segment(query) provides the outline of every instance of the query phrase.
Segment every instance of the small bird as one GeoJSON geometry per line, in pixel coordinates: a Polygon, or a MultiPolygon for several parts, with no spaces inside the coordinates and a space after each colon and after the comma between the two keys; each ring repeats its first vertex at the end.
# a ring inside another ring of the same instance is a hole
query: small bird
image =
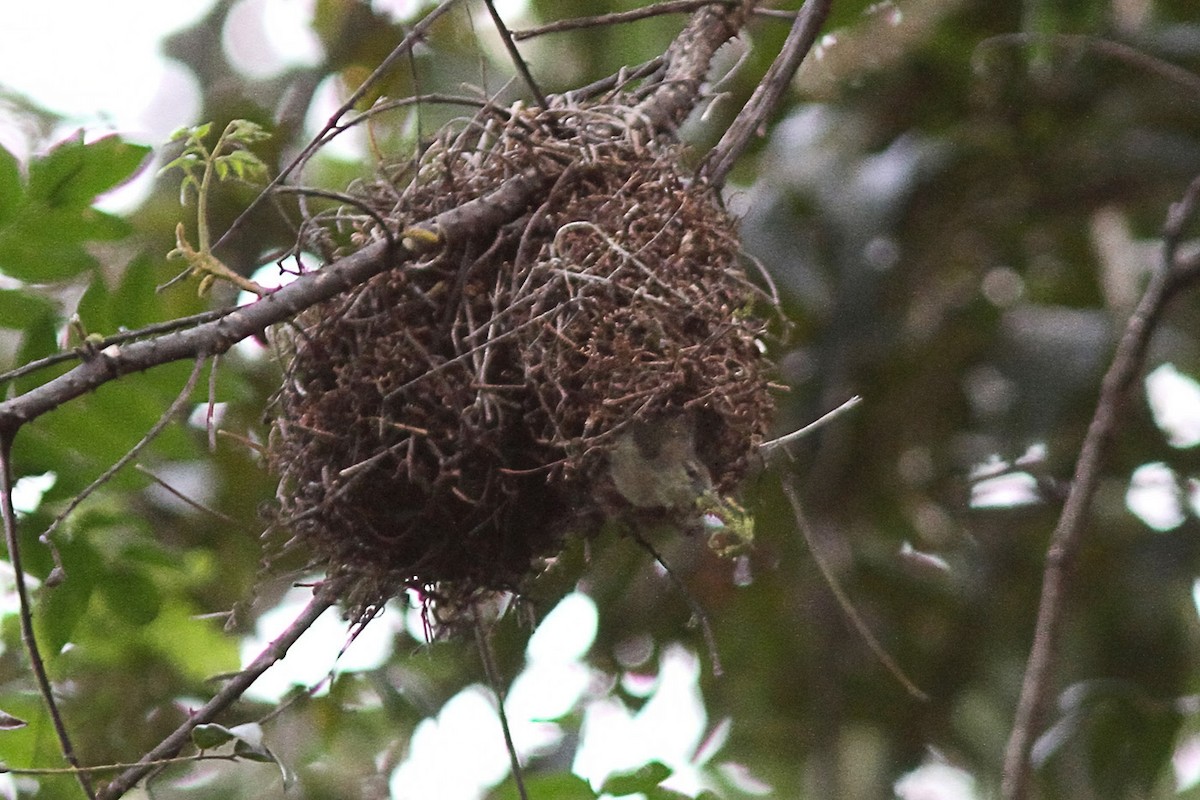
{"type": "Polygon", "coordinates": [[[754,521],[752,515],[731,498],[719,495],[714,489],[709,471],[695,453],[695,422],[689,415],[679,414],[653,423],[635,422],[618,437],[609,457],[609,475],[617,492],[636,510],[668,512],[685,531],[705,533],[710,549],[720,556],[730,558],[741,555],[751,548],[754,540],[754,521]]]}
{"type": "Polygon", "coordinates": [[[618,493],[635,508],[686,511],[694,511],[698,499],[713,491],[710,473],[696,455],[694,423],[689,415],[678,414],[671,417],[653,422],[636,422],[618,436],[609,461],[609,474],[618,493]]]}

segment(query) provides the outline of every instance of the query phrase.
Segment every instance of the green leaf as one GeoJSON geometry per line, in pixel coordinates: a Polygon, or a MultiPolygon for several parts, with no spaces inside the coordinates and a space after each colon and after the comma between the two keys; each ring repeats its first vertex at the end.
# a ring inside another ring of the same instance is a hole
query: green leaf
{"type": "Polygon", "coordinates": [[[216,159],[215,164],[220,176],[223,180],[230,168],[239,180],[253,180],[265,175],[266,165],[254,154],[245,150],[236,150],[216,159]]]}
{"type": "Polygon", "coordinates": [[[191,735],[192,742],[201,750],[205,750],[214,748],[236,739],[237,737],[230,729],[215,723],[207,723],[195,726],[192,730],[191,735]]]}
{"type": "Polygon", "coordinates": [[[234,743],[233,754],[244,759],[257,762],[276,764],[280,770],[284,787],[290,787],[294,782],[296,777],[280,759],[264,744],[262,727],[257,723],[247,723],[230,728],[230,732],[234,737],[234,743]]]}
{"type": "Polygon", "coordinates": [[[212,122],[208,122],[191,128],[188,132],[188,139],[191,141],[200,141],[208,137],[212,128],[212,122]]]}
{"type": "Polygon", "coordinates": [[[21,290],[12,290],[0,289],[0,328],[15,329],[22,330],[43,317],[54,313],[54,305],[44,298],[21,290]]]}
{"type": "Polygon", "coordinates": [[[266,763],[267,762],[273,762],[278,763],[272,752],[266,747],[259,745],[254,745],[239,737],[235,743],[234,750],[234,754],[247,760],[266,763]]]}
{"type": "MultiPolygon", "coordinates": [[[[596,800],[599,796],[585,779],[570,773],[557,773],[527,777],[524,781],[526,796],[537,798],[553,798],[553,800],[596,800]]],[[[492,800],[520,800],[521,796],[513,779],[509,778],[504,784],[491,795],[492,800]]]]}
{"type": "Polygon", "coordinates": [[[234,754],[248,760],[263,762],[278,762],[274,755],[264,744],[263,730],[258,723],[246,723],[230,729],[235,738],[234,754]]]}
{"type": "Polygon", "coordinates": [[[56,208],[85,208],[99,195],[123,183],[133,175],[152,151],[148,146],[131,144],[114,135],[105,137],[90,143],[84,143],[82,130],[75,136],[59,144],[43,157],[32,160],[29,167],[28,195],[30,200],[39,201],[56,208]]]}
{"type": "Polygon", "coordinates": [[[30,283],[47,283],[71,278],[94,267],[97,261],[82,247],[82,240],[77,236],[70,222],[55,223],[56,214],[47,210],[42,215],[25,208],[12,224],[0,229],[0,271],[13,278],[30,283]]]}
{"type": "Polygon", "coordinates": [[[162,607],[162,594],[158,587],[145,571],[119,567],[103,577],[98,587],[100,594],[109,610],[116,616],[129,624],[140,627],[148,624],[156,618],[162,607]]]}
{"type": "Polygon", "coordinates": [[[56,543],[65,573],[65,580],[53,588],[44,588],[35,608],[39,639],[46,653],[57,653],[70,641],[73,633],[80,620],[84,618],[101,572],[98,566],[102,561],[102,556],[81,537],[68,541],[61,541],[56,543]]]}
{"type": "Polygon", "coordinates": [[[157,174],[161,176],[169,172],[174,169],[178,169],[186,174],[190,175],[192,171],[199,168],[203,163],[200,157],[194,153],[190,152],[184,152],[184,153],[167,163],[159,169],[157,174]]]}
{"type": "Polygon", "coordinates": [[[655,788],[664,780],[672,774],[672,770],[661,762],[653,761],[633,771],[614,774],[607,779],[601,788],[601,794],[609,794],[620,796],[647,792],[655,788]]]}
{"type": "Polygon", "coordinates": [[[0,731],[5,731],[16,730],[27,726],[27,722],[0,709],[0,731]]]}
{"type": "Polygon", "coordinates": [[[92,208],[52,208],[40,203],[24,205],[10,223],[0,228],[0,271],[16,279],[33,283],[52,282],[71,278],[95,266],[96,262],[83,246],[87,241],[120,239],[131,231],[129,224],[120,218],[92,208]]]}
{"type": "Polygon", "coordinates": [[[22,204],[24,195],[19,163],[15,156],[0,146],[0,226],[4,225],[11,217],[17,208],[22,204]]]}
{"type": "Polygon", "coordinates": [[[235,119],[230,124],[230,132],[228,138],[232,141],[244,144],[248,144],[266,140],[271,137],[271,133],[264,129],[261,125],[246,119],[235,119]]]}

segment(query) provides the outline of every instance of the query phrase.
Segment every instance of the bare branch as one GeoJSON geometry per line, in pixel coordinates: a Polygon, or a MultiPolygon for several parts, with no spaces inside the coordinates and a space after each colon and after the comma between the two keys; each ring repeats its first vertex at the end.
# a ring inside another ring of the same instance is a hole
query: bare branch
{"type": "Polygon", "coordinates": [[[632,10],[559,20],[533,28],[512,32],[513,40],[521,41],[546,34],[633,22],[666,14],[691,12],[709,5],[737,6],[737,0],[663,0],[663,1],[632,10]]]}
{"type": "Polygon", "coordinates": [[[758,449],[758,454],[765,466],[771,466],[777,464],[781,455],[788,455],[787,447],[793,443],[823,427],[859,405],[863,401],[861,396],[855,395],[837,407],[797,430],[785,435],[761,444],[758,449]]]}
{"type": "Polygon", "coordinates": [[[313,599],[281,635],[266,646],[250,665],[236,675],[212,698],[200,708],[193,712],[186,721],[151,750],[135,765],[123,772],[98,793],[97,800],[113,800],[121,796],[165,759],[173,757],[189,743],[192,730],[197,726],[212,721],[220,713],[234,702],[269,668],[284,657],[291,646],[324,612],[334,605],[338,589],[336,584],[328,582],[319,585],[313,599]]]}
{"type": "Polygon", "coordinates": [[[715,186],[721,186],[735,163],[767,120],[777,109],[784,92],[801,63],[815,42],[820,29],[829,13],[832,0],[806,0],[789,33],[783,47],[765,76],[756,87],[751,97],[717,144],[710,152],[700,168],[700,174],[715,186]]]}
{"type": "Polygon", "coordinates": [[[1193,101],[1200,101],[1200,76],[1186,69],[1132,46],[1116,41],[1099,37],[1079,34],[1063,34],[1043,35],[1027,33],[1011,33],[988,38],[979,45],[980,49],[989,46],[1012,44],[1025,45],[1047,43],[1063,47],[1076,47],[1118,60],[1161,78],[1186,91],[1193,101]]]}
{"type": "MultiPolygon", "coordinates": [[[[42,699],[50,715],[64,758],[73,769],[80,770],[80,765],[54,695],[34,633],[31,605],[20,554],[15,511],[12,500],[13,484],[13,473],[11,465],[12,433],[0,433],[0,514],[2,518],[9,563],[13,571],[13,580],[18,599],[18,613],[22,640],[42,699]]],[[[77,780],[88,798],[95,798],[89,775],[82,771],[76,771],[77,780]]]]}
{"type": "Polygon", "coordinates": [[[781,476],[781,484],[783,491],[791,506],[797,526],[821,574],[850,622],[879,661],[896,679],[910,695],[919,700],[927,702],[929,698],[906,674],[879,642],[854,606],[841,583],[820,552],[819,545],[804,514],[798,493],[786,476],[781,476]]]}
{"type": "Polygon", "coordinates": [[[637,108],[655,130],[665,130],[680,125],[696,104],[700,86],[708,70],[712,57],[725,42],[736,36],[748,10],[755,4],[752,0],[748,0],[735,8],[708,6],[695,13],[664,55],[666,70],[662,83],[637,108]]]}
{"type": "Polygon", "coordinates": [[[191,507],[210,515],[229,525],[237,524],[233,518],[217,510],[203,504],[190,497],[141,464],[135,464],[135,469],[148,477],[165,491],[191,507]]]}
{"type": "Polygon", "coordinates": [[[160,434],[182,409],[192,395],[205,361],[204,357],[198,357],[191,373],[185,385],[170,406],[140,440],[109,468],[75,496],[63,511],[59,513],[43,533],[42,538],[47,540],[70,514],[89,496],[97,489],[108,481],[121,469],[136,458],[139,453],[160,434]]]}
{"type": "MultiPolygon", "coordinates": [[[[120,332],[104,338],[91,348],[98,351],[113,345],[193,326],[216,320],[235,310],[234,308],[223,308],[153,324],[136,330],[120,332]]],[[[79,349],[58,353],[30,362],[18,368],[0,374],[1,385],[37,371],[64,362],[81,360],[84,356],[84,350],[79,349]]]]}
{"type": "Polygon", "coordinates": [[[1023,800],[1029,796],[1032,771],[1031,746],[1041,728],[1053,685],[1053,674],[1070,580],[1084,536],[1088,508],[1098,482],[1105,449],[1123,419],[1122,411],[1129,389],[1143,368],[1147,347],[1171,297],[1194,276],[1194,270],[1181,269],[1175,254],[1185,226],[1193,220],[1200,197],[1200,178],[1195,179],[1169,213],[1164,235],[1164,258],[1127,323],[1102,382],[1096,408],[1082,444],[1067,497],[1051,539],[1044,568],[1042,589],[1033,641],[1013,725],[1005,753],[1001,789],[1003,800],[1023,800]]]}
{"type": "Polygon", "coordinates": [[[505,706],[506,693],[503,688],[492,645],[490,635],[481,616],[480,609],[476,607],[471,610],[477,646],[486,677],[495,696],[497,704],[497,711],[510,761],[511,768],[515,784],[520,800],[528,800],[528,795],[524,783],[522,766],[513,740],[505,706]]]}
{"type": "Polygon", "coordinates": [[[485,0],[485,4],[510,57],[516,69],[537,101],[540,108],[545,109],[549,105],[546,97],[533,77],[527,64],[516,46],[513,35],[496,10],[493,0],[485,0]]]}
{"type": "Polygon", "coordinates": [[[683,581],[667,563],[653,545],[641,534],[635,531],[632,534],[635,541],[653,557],[679,591],[688,606],[693,618],[699,626],[710,658],[712,672],[715,677],[721,677],[724,673],[714,632],[708,614],[683,581]]]}

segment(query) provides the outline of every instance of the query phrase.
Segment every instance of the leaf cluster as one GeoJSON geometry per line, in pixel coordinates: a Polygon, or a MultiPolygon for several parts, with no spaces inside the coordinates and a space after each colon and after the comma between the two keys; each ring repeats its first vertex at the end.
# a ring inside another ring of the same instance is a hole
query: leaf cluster
{"type": "Polygon", "coordinates": [[[235,119],[228,123],[211,148],[205,143],[212,131],[212,122],[190,127],[181,127],[171,134],[168,143],[183,142],[183,149],[179,155],[164,165],[159,172],[160,176],[176,169],[183,173],[180,189],[180,204],[186,206],[190,192],[198,198],[205,193],[213,175],[219,181],[234,179],[245,182],[260,182],[267,174],[266,164],[250,150],[251,146],[270,138],[270,133],[254,122],[243,119],[235,119]]]}

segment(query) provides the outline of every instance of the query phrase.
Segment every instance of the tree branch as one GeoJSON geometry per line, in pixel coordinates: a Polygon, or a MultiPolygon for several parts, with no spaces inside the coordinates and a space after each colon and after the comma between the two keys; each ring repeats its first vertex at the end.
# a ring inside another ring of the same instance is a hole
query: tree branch
{"type": "Polygon", "coordinates": [[[535,27],[512,32],[512,37],[516,42],[552,33],[633,22],[666,14],[691,12],[709,5],[736,6],[738,0],[664,0],[647,6],[626,11],[612,12],[585,17],[578,17],[563,19],[535,27]]]}
{"type": "Polygon", "coordinates": [[[1122,418],[1122,408],[1129,388],[1141,371],[1149,342],[1171,297],[1195,276],[1195,271],[1176,257],[1183,230],[1193,220],[1200,197],[1200,177],[1188,187],[1182,199],[1171,207],[1164,230],[1163,264],[1153,277],[1126,326],[1102,383],[1095,412],[1084,438],[1067,498],[1051,539],[1044,568],[1043,583],[1033,641],[1013,725],[1004,758],[1001,789],[1003,800],[1023,800],[1028,796],[1032,772],[1031,747],[1042,725],[1050,694],[1070,579],[1084,536],[1087,511],[1098,482],[1105,448],[1122,418]]]}
{"type": "MultiPolygon", "coordinates": [[[[66,373],[0,405],[0,435],[12,435],[22,425],[110,381],[169,362],[224,353],[237,342],[278,323],[291,319],[299,312],[363,282],[386,269],[430,250],[415,240],[393,250],[394,256],[389,258],[387,243],[380,241],[307,275],[247,306],[238,309],[213,322],[123,346],[110,346],[66,373]]],[[[501,225],[518,217],[554,176],[527,172],[511,179],[492,192],[413,226],[436,234],[440,241],[457,241],[494,232],[501,225]]]]}
{"type": "Polygon", "coordinates": [[[707,74],[712,57],[725,42],[737,35],[747,13],[755,4],[755,0],[746,0],[734,9],[723,6],[708,6],[696,12],[682,32],[674,40],[664,55],[666,71],[663,81],[636,109],[655,130],[668,130],[680,125],[695,106],[698,99],[700,85],[707,74]]]}
{"type": "Polygon", "coordinates": [[[752,137],[756,135],[769,117],[775,113],[785,91],[796,71],[811,48],[830,10],[832,0],[806,0],[800,13],[796,18],[780,52],[764,77],[758,84],[750,98],[717,144],[709,153],[700,169],[700,174],[715,186],[721,186],[736,161],[747,148],[752,137]]]}
{"type": "Polygon", "coordinates": [[[198,725],[209,722],[234,702],[269,668],[284,657],[289,649],[316,620],[323,613],[335,604],[339,589],[337,584],[326,582],[319,586],[313,599],[281,635],[266,646],[250,665],[236,675],[211,699],[204,706],[192,713],[186,721],[151,750],[135,765],[119,775],[96,795],[97,800],[113,800],[121,796],[165,759],[173,757],[189,743],[192,730],[198,725]]]}
{"type": "Polygon", "coordinates": [[[87,797],[95,798],[89,775],[82,771],[64,721],[57,704],[35,636],[30,601],[21,560],[15,512],[12,501],[13,473],[11,466],[12,433],[0,432],[0,515],[3,521],[4,535],[16,593],[18,598],[18,614],[22,640],[32,668],[39,692],[48,711],[64,757],[76,773],[77,779],[87,797]]]}

